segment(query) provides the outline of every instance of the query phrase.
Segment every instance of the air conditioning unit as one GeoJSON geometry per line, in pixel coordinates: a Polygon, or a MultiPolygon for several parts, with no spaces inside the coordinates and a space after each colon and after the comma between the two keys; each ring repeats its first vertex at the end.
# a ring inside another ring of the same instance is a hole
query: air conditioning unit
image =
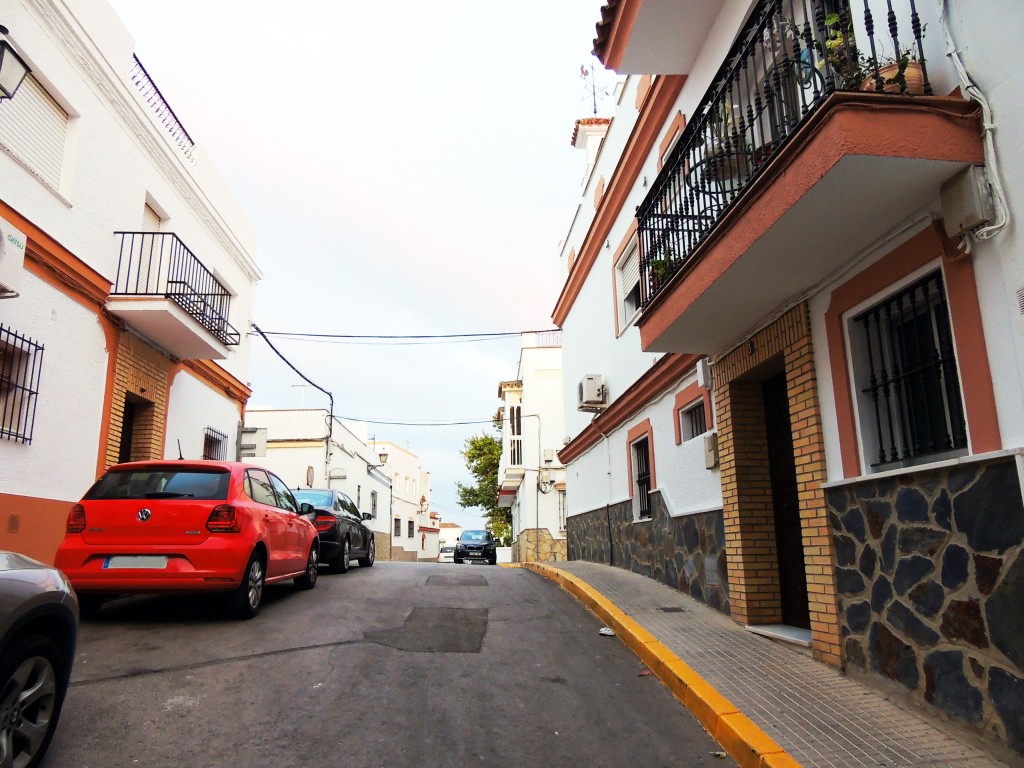
{"type": "Polygon", "coordinates": [[[594,374],[588,374],[581,379],[578,386],[578,411],[597,412],[607,408],[608,392],[602,376],[594,374]]]}
{"type": "Polygon", "coordinates": [[[25,254],[26,239],[25,235],[4,220],[0,218],[0,298],[12,298],[17,296],[20,289],[21,279],[25,254]]]}

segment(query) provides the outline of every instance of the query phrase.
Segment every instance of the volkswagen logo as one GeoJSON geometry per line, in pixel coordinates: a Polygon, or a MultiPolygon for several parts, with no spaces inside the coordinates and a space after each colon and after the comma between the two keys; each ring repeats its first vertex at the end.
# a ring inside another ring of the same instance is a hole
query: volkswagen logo
{"type": "Polygon", "coordinates": [[[144,508],[139,510],[137,514],[137,518],[139,522],[145,522],[150,519],[152,514],[151,510],[147,508],[144,508]]]}

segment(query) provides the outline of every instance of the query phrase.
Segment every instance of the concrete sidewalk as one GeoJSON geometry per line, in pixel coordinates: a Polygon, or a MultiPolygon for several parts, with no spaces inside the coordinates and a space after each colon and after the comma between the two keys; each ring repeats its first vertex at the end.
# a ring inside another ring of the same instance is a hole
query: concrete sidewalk
{"type": "Polygon", "coordinates": [[[611,566],[580,561],[523,565],[561,584],[608,624],[650,667],[743,768],[807,768],[902,767],[995,768],[1020,765],[1013,756],[1005,763],[984,751],[979,740],[957,732],[887,699],[884,695],[799,652],[748,631],[717,611],[652,579],[611,566]]]}

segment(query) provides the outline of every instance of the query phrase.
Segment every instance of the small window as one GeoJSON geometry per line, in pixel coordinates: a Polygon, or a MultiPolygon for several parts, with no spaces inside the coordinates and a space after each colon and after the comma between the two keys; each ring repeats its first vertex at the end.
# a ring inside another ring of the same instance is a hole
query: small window
{"type": "Polygon", "coordinates": [[[704,434],[707,430],[705,409],[703,400],[679,411],[680,427],[680,434],[683,442],[704,434]]]}
{"type": "Polygon", "coordinates": [[[620,330],[624,329],[639,311],[641,303],[639,260],[638,246],[634,243],[627,251],[625,256],[616,268],[617,291],[620,330]]]}
{"type": "Polygon", "coordinates": [[[920,463],[921,458],[963,451],[967,446],[967,434],[948,308],[941,271],[935,271],[854,318],[852,345],[863,440],[872,467],[920,463]]]}
{"type": "Polygon", "coordinates": [[[634,474],[636,508],[639,519],[648,519],[652,517],[650,502],[651,479],[650,468],[649,446],[648,439],[644,437],[633,444],[634,474]]]}
{"type": "Polygon", "coordinates": [[[408,523],[408,537],[413,538],[415,534],[415,522],[411,520],[408,523]]]}
{"type": "Polygon", "coordinates": [[[378,515],[378,496],[377,491],[371,491],[371,514],[374,519],[376,519],[378,515]]]}
{"type": "Polygon", "coordinates": [[[28,444],[32,441],[40,375],[44,347],[31,339],[0,325],[0,438],[28,444]]]}
{"type": "Polygon", "coordinates": [[[557,491],[559,530],[562,531],[566,530],[566,523],[567,509],[566,505],[567,501],[566,496],[566,491],[562,490],[557,491]]]}
{"type": "Polygon", "coordinates": [[[215,460],[222,461],[226,459],[226,455],[227,435],[212,427],[206,427],[204,431],[204,445],[202,458],[205,460],[215,460]]]}
{"type": "Polygon", "coordinates": [[[401,520],[397,518],[394,521],[394,537],[399,538],[401,537],[401,520]]]}

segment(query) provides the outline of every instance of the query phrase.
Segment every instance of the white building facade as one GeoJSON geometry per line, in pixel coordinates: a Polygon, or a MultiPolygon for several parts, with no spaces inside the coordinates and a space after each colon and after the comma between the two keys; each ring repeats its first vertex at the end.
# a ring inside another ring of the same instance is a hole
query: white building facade
{"type": "Polygon", "coordinates": [[[510,509],[512,521],[512,559],[517,562],[567,560],[565,532],[566,497],[565,470],[558,458],[557,450],[563,445],[565,430],[563,398],[561,332],[524,334],[516,379],[499,383],[498,394],[502,402],[502,452],[498,470],[499,506],[510,509]]]}
{"type": "Polygon", "coordinates": [[[119,461],[172,457],[234,459],[238,426],[247,400],[248,338],[254,286],[261,275],[254,259],[256,237],[237,203],[134,54],[133,40],[107,3],[12,1],[3,5],[9,41],[32,70],[11,99],[0,100],[0,438],[0,545],[49,562],[63,534],[66,512],[106,467],[119,461]]]}
{"type": "Polygon", "coordinates": [[[345,421],[332,417],[327,409],[247,409],[241,443],[241,457],[264,466],[279,475],[292,488],[336,489],[343,492],[351,498],[361,513],[371,515],[366,525],[376,532],[377,558],[388,559],[390,535],[391,483],[387,465],[368,443],[366,423],[345,421]]]}
{"type": "Polygon", "coordinates": [[[1014,222],[1024,190],[1024,172],[1013,158],[1021,133],[1022,91],[1008,72],[1022,55],[1011,31],[1024,26],[1024,7],[1008,0],[909,2],[820,0],[616,1],[603,12],[594,49],[607,67],[627,76],[612,119],[580,121],[575,143],[599,142],[561,258],[566,282],[553,314],[563,333],[567,427],[568,548],[570,557],[611,563],[671,584],[764,634],[779,624],[823,662],[845,667],[942,709],[944,714],[1024,752],[1024,650],[1018,632],[1024,600],[1024,392],[1024,240],[1014,222]]]}
{"type": "Polygon", "coordinates": [[[392,559],[411,561],[436,560],[439,550],[439,524],[430,517],[430,473],[421,468],[418,456],[406,448],[389,441],[371,439],[369,444],[377,453],[389,455],[387,469],[390,473],[392,488],[392,503],[390,511],[392,530],[392,559]]]}

